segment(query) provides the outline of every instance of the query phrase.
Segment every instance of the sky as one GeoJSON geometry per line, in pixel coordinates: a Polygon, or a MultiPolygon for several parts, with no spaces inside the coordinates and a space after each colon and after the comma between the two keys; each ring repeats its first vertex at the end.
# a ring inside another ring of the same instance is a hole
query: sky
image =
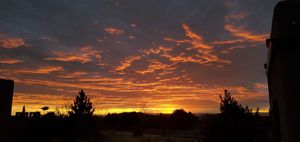
{"type": "Polygon", "coordinates": [[[27,111],[41,111],[42,106],[49,106],[50,111],[58,111],[65,112],[81,89],[90,97],[97,114],[103,114],[127,111],[140,111],[148,113],[170,113],[175,109],[181,108],[196,113],[219,113],[220,97],[226,88],[242,104],[255,109],[259,107],[261,111],[267,111],[269,107],[268,95],[265,71],[263,66],[266,61],[267,49],[264,41],[270,36],[273,9],[278,0],[162,0],[91,0],[87,1],[77,0],[2,0],[0,4],[0,78],[15,80],[12,114],[21,110],[24,104],[27,111]]]}

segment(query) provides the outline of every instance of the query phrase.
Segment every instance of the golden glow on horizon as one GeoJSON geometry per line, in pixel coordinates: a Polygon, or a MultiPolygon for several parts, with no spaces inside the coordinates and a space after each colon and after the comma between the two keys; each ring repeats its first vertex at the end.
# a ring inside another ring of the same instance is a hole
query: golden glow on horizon
{"type": "MultiPolygon", "coordinates": [[[[157,107],[155,108],[120,108],[96,109],[95,110],[94,114],[97,115],[105,115],[109,113],[114,113],[131,112],[135,112],[152,113],[158,113],[169,114],[173,112],[175,110],[180,108],[170,107],[163,107],[159,108],[157,107]]],[[[43,114],[49,112],[58,112],[58,111],[63,114],[67,114],[68,113],[68,109],[61,107],[58,108],[53,106],[48,108],[50,109],[44,112],[41,108],[43,107],[39,105],[25,105],[26,109],[26,112],[41,112],[41,114],[43,114]]],[[[12,114],[10,115],[15,115],[16,112],[21,112],[23,107],[24,106],[13,106],[12,114]]],[[[171,106],[173,105],[169,105],[167,106],[171,106]]]]}
{"type": "MultiPolygon", "coordinates": [[[[173,113],[175,109],[179,109],[181,108],[171,107],[164,107],[158,108],[160,107],[157,107],[153,108],[117,108],[99,109],[95,109],[94,115],[105,115],[109,113],[114,113],[133,112],[140,112],[150,114],[159,114],[157,113],[169,114],[173,113]]],[[[30,106],[26,106],[26,111],[29,112],[41,112],[41,114],[44,114],[48,112],[55,112],[55,114],[58,110],[61,114],[66,114],[68,113],[68,109],[60,107],[61,108],[50,107],[49,110],[45,111],[41,110],[41,106],[37,106],[31,105],[30,106]]],[[[12,112],[11,116],[12,115],[14,116],[16,112],[21,112],[23,106],[14,106],[12,112]]],[[[191,111],[193,113],[220,113],[220,112],[217,107],[217,109],[216,110],[204,111],[205,112],[197,111],[191,111]]],[[[269,113],[269,108],[260,108],[259,113],[269,113]]],[[[189,110],[184,110],[188,112],[189,112],[189,110]]],[[[255,113],[255,111],[251,112],[254,113],[255,113]]]]}
{"type": "MultiPolygon", "coordinates": [[[[195,104],[189,100],[185,102],[179,103],[176,101],[181,99],[181,97],[175,95],[176,99],[165,100],[152,100],[152,104],[146,104],[134,107],[131,105],[130,101],[125,100],[116,105],[106,105],[104,104],[111,102],[103,100],[102,101],[98,98],[94,99],[92,98],[93,103],[95,110],[94,115],[104,115],[110,113],[133,112],[133,111],[137,112],[152,113],[167,113],[165,114],[171,113],[176,109],[183,109],[188,112],[189,111],[196,113],[219,113],[218,95],[210,99],[216,100],[216,104],[212,105],[208,102],[201,104],[199,101],[199,104],[195,104]],[[128,103],[127,108],[125,105],[128,103]]],[[[49,108],[48,112],[56,112],[58,111],[63,114],[68,114],[69,107],[72,103],[75,96],[70,96],[66,98],[65,96],[61,96],[41,95],[43,96],[35,95],[28,96],[25,94],[16,93],[18,94],[14,98],[12,110],[12,115],[16,115],[14,114],[21,111],[24,104],[27,112],[33,112],[38,111],[44,114],[44,111],[40,110],[44,106],[48,106],[49,108]]],[[[265,113],[269,111],[269,107],[260,107],[260,112],[265,113]]],[[[237,96],[239,101],[244,96],[237,96]]],[[[250,98],[245,98],[241,100],[250,99],[250,98]]],[[[188,95],[184,97],[190,97],[188,95]]],[[[255,107],[252,109],[255,110],[255,107]]]]}

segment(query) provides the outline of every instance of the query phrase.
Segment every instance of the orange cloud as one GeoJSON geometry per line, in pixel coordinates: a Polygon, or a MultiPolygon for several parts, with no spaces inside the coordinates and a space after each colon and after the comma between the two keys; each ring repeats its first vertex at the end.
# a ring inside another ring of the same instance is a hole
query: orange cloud
{"type": "Polygon", "coordinates": [[[13,64],[20,63],[24,62],[24,61],[17,59],[9,58],[5,58],[1,59],[0,57],[0,64],[13,64]]]}
{"type": "Polygon", "coordinates": [[[141,50],[141,52],[147,55],[154,54],[166,54],[166,52],[168,52],[172,51],[172,48],[170,48],[163,46],[159,46],[158,48],[154,48],[145,50],[141,50]]]}
{"type": "Polygon", "coordinates": [[[243,11],[244,12],[234,13],[230,15],[225,16],[224,18],[226,21],[235,20],[241,20],[246,18],[249,14],[249,12],[243,11]]]}
{"type": "Polygon", "coordinates": [[[68,53],[56,51],[53,52],[56,57],[43,58],[46,60],[53,61],[76,62],[86,63],[92,61],[95,59],[99,60],[101,59],[101,55],[99,54],[102,52],[96,50],[91,47],[82,47],[79,52],[68,53]]]}
{"type": "Polygon", "coordinates": [[[264,83],[255,83],[254,86],[255,89],[264,89],[264,90],[268,89],[268,85],[264,83]]]}
{"type": "Polygon", "coordinates": [[[123,78],[116,78],[100,77],[93,77],[89,78],[79,78],[78,81],[83,82],[97,82],[98,85],[103,82],[104,85],[105,83],[108,84],[108,83],[111,84],[123,84],[125,83],[121,81],[123,81],[123,78]]]}
{"type": "MultiPolygon", "coordinates": [[[[211,43],[217,45],[222,45],[226,44],[227,45],[231,45],[231,47],[229,48],[224,49],[220,52],[223,54],[231,53],[232,51],[236,49],[245,48],[245,43],[252,43],[251,47],[252,46],[257,46],[255,45],[259,42],[264,42],[268,35],[269,34],[256,34],[250,31],[246,30],[246,27],[244,26],[236,26],[232,23],[236,23],[246,18],[250,13],[246,11],[244,11],[238,12],[234,11],[228,15],[224,17],[225,22],[227,22],[224,25],[224,29],[227,31],[237,39],[226,40],[224,41],[216,41],[211,43]]],[[[229,2],[225,2],[225,6],[228,5],[229,7],[233,7],[237,4],[232,2],[227,1],[229,2]]]]}
{"type": "Polygon", "coordinates": [[[63,67],[59,66],[44,66],[46,67],[41,67],[34,69],[19,69],[14,72],[16,73],[25,74],[29,73],[30,74],[48,74],[52,72],[61,71],[65,70],[64,69],[63,67]]]}
{"type": "Polygon", "coordinates": [[[231,63],[230,61],[222,60],[218,60],[220,59],[216,56],[212,56],[212,54],[210,57],[202,56],[194,55],[196,56],[179,56],[181,55],[175,56],[167,55],[163,55],[163,57],[167,57],[170,61],[177,62],[184,62],[182,63],[191,62],[202,64],[209,64],[210,62],[227,63],[231,63]]]}
{"type": "Polygon", "coordinates": [[[87,72],[71,72],[73,73],[68,73],[63,75],[59,75],[58,77],[70,79],[74,78],[78,78],[84,75],[87,75],[89,73],[87,72]]]}
{"type": "Polygon", "coordinates": [[[118,66],[114,69],[117,71],[123,71],[132,65],[133,62],[141,59],[141,56],[128,56],[130,57],[126,57],[122,62],[121,60],[121,65],[118,66]]]}
{"type": "Polygon", "coordinates": [[[182,44],[188,43],[191,41],[189,40],[177,40],[170,38],[165,38],[167,37],[163,38],[165,41],[173,42],[177,44],[175,45],[179,45],[178,46],[182,44]]]}
{"type": "Polygon", "coordinates": [[[153,90],[152,87],[158,85],[158,83],[156,82],[144,83],[135,83],[129,80],[120,79],[114,78],[107,78],[102,77],[98,78],[81,78],[71,81],[66,82],[60,81],[62,82],[37,79],[29,79],[19,78],[21,79],[16,78],[14,79],[16,83],[27,85],[31,85],[44,86],[55,88],[55,87],[64,88],[71,88],[77,90],[81,89],[88,90],[104,91],[123,92],[137,92],[135,91],[144,92],[148,92],[153,90]]]}
{"type": "Polygon", "coordinates": [[[228,44],[232,44],[241,43],[247,41],[244,39],[235,39],[231,40],[227,40],[221,41],[215,41],[211,43],[213,44],[219,45],[228,44]]]}
{"type": "Polygon", "coordinates": [[[230,53],[234,50],[237,49],[241,49],[246,47],[242,45],[237,45],[239,46],[233,46],[225,49],[221,51],[222,54],[226,54],[230,53]]]}
{"type": "Polygon", "coordinates": [[[264,42],[268,36],[268,34],[258,34],[258,35],[246,30],[244,26],[237,27],[231,24],[225,24],[224,27],[224,29],[231,33],[233,35],[237,37],[239,37],[250,41],[259,42],[264,42]]]}
{"type": "Polygon", "coordinates": [[[10,49],[17,48],[21,47],[26,45],[25,40],[21,38],[8,38],[0,40],[0,42],[2,47],[10,49]]]}
{"type": "Polygon", "coordinates": [[[159,70],[164,70],[164,71],[166,70],[171,71],[176,69],[177,68],[172,66],[175,64],[167,65],[169,64],[165,64],[156,59],[151,59],[153,60],[148,60],[149,63],[150,61],[150,63],[147,68],[146,70],[142,70],[136,71],[137,73],[142,74],[152,73],[159,70]]]}
{"type": "Polygon", "coordinates": [[[72,62],[78,62],[85,63],[90,61],[89,58],[87,58],[83,56],[79,55],[78,57],[78,54],[66,54],[63,52],[55,52],[55,55],[60,57],[55,57],[45,58],[45,60],[53,61],[57,61],[72,62]]]}
{"type": "Polygon", "coordinates": [[[217,54],[213,52],[214,47],[210,44],[205,42],[203,37],[197,34],[186,24],[182,24],[182,27],[185,33],[186,34],[184,35],[190,39],[182,40],[177,40],[170,38],[163,38],[165,41],[172,42],[176,43],[176,45],[187,44],[192,46],[187,47],[185,52],[181,52],[179,55],[173,56],[175,55],[165,53],[161,56],[168,58],[170,61],[177,62],[193,62],[201,64],[220,63],[230,63],[230,61],[223,60],[219,58],[217,54]],[[196,54],[191,55],[187,55],[186,52],[191,51],[196,51],[196,54]]]}
{"type": "Polygon", "coordinates": [[[211,52],[211,51],[213,47],[209,45],[204,43],[204,38],[201,36],[192,31],[190,27],[186,24],[182,24],[182,28],[184,29],[185,33],[185,35],[191,39],[190,44],[194,46],[191,47],[187,49],[196,49],[201,52],[211,52]],[[208,51],[205,51],[206,50],[208,51]]]}
{"type": "Polygon", "coordinates": [[[115,35],[119,35],[124,33],[124,31],[113,27],[108,27],[104,29],[106,30],[105,31],[110,34],[115,35]]]}
{"type": "Polygon", "coordinates": [[[198,35],[193,32],[192,31],[190,27],[186,24],[182,24],[182,28],[184,29],[185,33],[185,35],[191,39],[198,41],[203,41],[204,40],[203,37],[202,37],[198,35]]]}

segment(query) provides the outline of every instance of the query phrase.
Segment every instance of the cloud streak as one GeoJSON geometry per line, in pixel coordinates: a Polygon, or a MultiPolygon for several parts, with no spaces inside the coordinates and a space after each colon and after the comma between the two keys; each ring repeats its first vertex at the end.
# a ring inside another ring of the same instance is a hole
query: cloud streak
{"type": "Polygon", "coordinates": [[[112,27],[109,27],[105,28],[105,31],[110,34],[113,35],[118,36],[116,35],[120,35],[124,33],[124,31],[120,29],[112,27]]]}
{"type": "Polygon", "coordinates": [[[130,67],[133,63],[134,62],[141,59],[141,56],[131,56],[127,57],[123,60],[122,60],[120,65],[115,68],[116,71],[124,72],[124,70],[130,67]]]}
{"type": "Polygon", "coordinates": [[[17,59],[9,58],[0,58],[0,64],[15,64],[24,62],[25,61],[17,59]]]}
{"type": "Polygon", "coordinates": [[[26,45],[25,40],[21,38],[8,38],[4,39],[0,39],[0,43],[3,48],[12,49],[16,48],[23,47],[26,45]]]}
{"type": "Polygon", "coordinates": [[[171,65],[163,63],[156,59],[150,59],[152,60],[148,60],[149,64],[147,67],[148,68],[144,70],[140,70],[136,71],[137,73],[142,74],[153,73],[160,70],[168,71],[172,71],[176,69],[176,67],[174,67],[174,64],[169,64],[171,65]]]}
{"type": "Polygon", "coordinates": [[[58,51],[54,51],[53,54],[57,57],[52,57],[44,58],[45,60],[52,61],[72,62],[76,62],[85,63],[92,61],[95,59],[99,61],[100,61],[101,57],[101,52],[93,49],[92,47],[82,47],[79,52],[67,53],[58,51]]]}
{"type": "Polygon", "coordinates": [[[246,30],[244,26],[240,26],[238,27],[232,24],[225,24],[223,28],[229,32],[234,36],[242,38],[250,41],[259,42],[264,42],[268,36],[268,34],[255,34],[251,32],[246,30]]]}
{"type": "Polygon", "coordinates": [[[39,67],[35,69],[21,69],[14,71],[15,73],[20,74],[49,74],[53,72],[59,71],[63,71],[65,69],[61,66],[45,66],[43,67],[39,67]]]}
{"type": "Polygon", "coordinates": [[[169,42],[173,42],[177,44],[176,45],[186,44],[190,45],[185,50],[186,52],[183,52],[178,55],[164,54],[163,56],[174,62],[181,62],[185,63],[188,62],[192,62],[201,64],[205,65],[213,63],[221,63],[226,64],[230,63],[230,61],[224,60],[219,58],[219,57],[214,51],[215,47],[210,44],[205,42],[203,37],[198,34],[195,33],[188,24],[182,24],[182,27],[185,33],[185,36],[189,38],[188,39],[182,40],[177,40],[170,38],[165,38],[163,39],[169,42]],[[196,51],[196,54],[190,55],[186,53],[188,51],[196,51]]]}

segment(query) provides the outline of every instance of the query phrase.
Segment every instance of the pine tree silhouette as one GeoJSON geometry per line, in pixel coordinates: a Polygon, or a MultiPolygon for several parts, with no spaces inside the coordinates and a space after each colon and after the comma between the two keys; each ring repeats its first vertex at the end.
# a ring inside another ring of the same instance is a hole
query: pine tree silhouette
{"type": "Polygon", "coordinates": [[[223,98],[220,94],[221,103],[220,104],[220,110],[222,114],[234,116],[239,116],[245,114],[251,114],[252,110],[248,108],[248,106],[245,107],[245,108],[240,104],[238,102],[235,98],[233,98],[228,90],[224,90],[224,96],[223,98]]]}
{"type": "Polygon", "coordinates": [[[83,119],[84,118],[88,118],[92,117],[93,113],[95,109],[93,108],[92,103],[88,97],[85,94],[83,90],[82,89],[79,93],[79,94],[74,101],[74,102],[71,106],[71,111],[69,111],[69,113],[70,117],[75,118],[83,119]]]}

